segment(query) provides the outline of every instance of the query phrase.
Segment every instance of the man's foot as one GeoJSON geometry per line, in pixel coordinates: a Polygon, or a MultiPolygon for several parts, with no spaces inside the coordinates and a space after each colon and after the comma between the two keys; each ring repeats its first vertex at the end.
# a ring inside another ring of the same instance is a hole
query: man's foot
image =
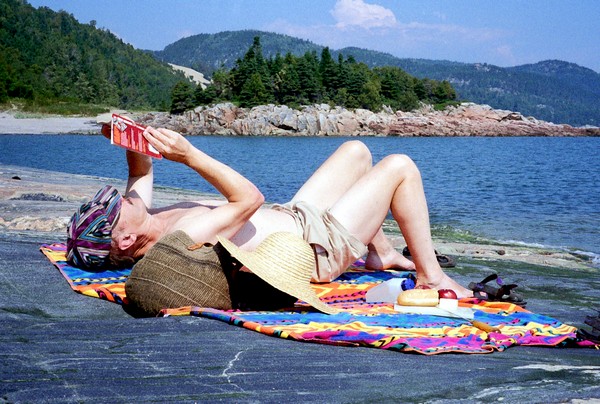
{"type": "Polygon", "coordinates": [[[473,297],[473,291],[470,290],[462,286],[445,274],[443,274],[441,278],[437,281],[433,282],[418,278],[417,279],[417,286],[423,285],[435,290],[446,289],[450,289],[454,291],[459,299],[462,298],[473,297]]]}
{"type": "Polygon", "coordinates": [[[398,269],[412,271],[416,268],[414,263],[405,257],[399,252],[393,248],[385,253],[381,253],[374,250],[370,250],[365,261],[365,268],[373,270],[398,269]]]}

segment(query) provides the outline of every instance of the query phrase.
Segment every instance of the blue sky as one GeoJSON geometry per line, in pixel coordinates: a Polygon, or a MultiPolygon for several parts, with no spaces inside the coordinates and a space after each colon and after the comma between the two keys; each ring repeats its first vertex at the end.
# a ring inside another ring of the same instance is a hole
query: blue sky
{"type": "Polygon", "coordinates": [[[353,46],[387,52],[399,57],[439,59],[471,63],[477,62],[505,66],[512,66],[550,59],[566,60],[600,72],[600,1],[595,0],[362,0],[106,0],[29,0],[34,7],[47,6],[54,10],[66,10],[83,24],[95,19],[97,27],[108,29],[123,40],[140,49],[159,50],[183,37],[203,33],[215,33],[228,30],[255,29],[286,34],[304,39],[336,49],[353,46]]]}

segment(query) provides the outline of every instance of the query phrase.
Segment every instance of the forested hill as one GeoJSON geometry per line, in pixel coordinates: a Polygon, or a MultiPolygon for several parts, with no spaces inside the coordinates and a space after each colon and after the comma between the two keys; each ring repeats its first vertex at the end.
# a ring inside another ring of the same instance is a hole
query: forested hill
{"type": "MultiPolygon", "coordinates": [[[[259,36],[264,57],[268,59],[288,52],[299,57],[311,51],[321,54],[323,46],[289,36],[250,30],[197,35],[180,40],[168,46],[162,51],[149,52],[135,49],[106,30],[96,28],[94,20],[83,25],[67,12],[56,12],[46,7],[34,8],[24,0],[0,0],[0,103],[18,99],[36,105],[74,104],[78,106],[117,107],[128,109],[150,109],[167,110],[171,105],[172,90],[179,81],[187,79],[182,73],[176,73],[165,62],[191,67],[209,76],[220,67],[231,69],[250,47],[255,37],[259,36]]],[[[440,81],[448,81],[456,91],[459,99],[511,110],[552,122],[600,126],[600,74],[577,65],[560,61],[546,61],[530,65],[505,68],[490,65],[398,58],[389,54],[357,48],[346,48],[331,51],[332,60],[337,60],[339,54],[365,64],[369,67],[395,66],[420,79],[428,78],[440,81]]]]}
{"type": "Polygon", "coordinates": [[[316,50],[319,55],[323,47],[308,41],[281,34],[268,33],[255,30],[243,30],[241,31],[228,31],[215,34],[200,34],[181,39],[167,46],[164,50],[152,52],[158,59],[175,64],[189,67],[210,76],[213,72],[222,67],[229,69],[233,68],[237,59],[242,59],[252,44],[255,37],[259,35],[265,59],[274,58],[278,52],[283,56],[289,52],[296,56],[302,56],[308,51],[316,50]]]}
{"type": "MultiPolygon", "coordinates": [[[[567,123],[578,126],[583,125],[600,126],[600,74],[578,65],[561,61],[544,61],[534,64],[505,68],[480,63],[473,64],[434,60],[398,58],[386,53],[356,48],[345,48],[331,51],[334,60],[340,52],[345,56],[352,56],[359,62],[363,62],[372,68],[378,66],[396,66],[417,77],[449,81],[456,90],[460,99],[489,105],[495,108],[512,110],[541,119],[557,123],[567,123]]],[[[159,59],[193,68],[209,76],[220,67],[232,68],[238,58],[242,58],[255,37],[259,35],[265,57],[275,56],[279,52],[282,56],[289,52],[297,56],[303,55],[308,49],[320,53],[324,46],[285,35],[249,30],[190,36],[167,46],[163,51],[153,52],[159,59]]]]}
{"type": "Polygon", "coordinates": [[[100,107],[145,108],[167,110],[171,103],[170,94],[175,84],[186,77],[181,73],[176,73],[165,63],[158,61],[146,52],[135,49],[106,30],[96,29],[94,20],[87,24],[81,24],[71,15],[65,12],[57,12],[45,7],[35,8],[22,0],[1,0],[0,5],[0,103],[15,98],[31,103],[52,105],[61,103],[94,104],[100,107]]]}
{"type": "Polygon", "coordinates": [[[428,61],[409,59],[399,59],[398,66],[418,77],[426,76],[431,78],[448,80],[456,90],[460,97],[481,104],[488,104],[495,108],[516,111],[544,120],[557,123],[567,123],[578,126],[587,125],[600,126],[600,74],[586,68],[574,64],[556,60],[539,62],[535,64],[504,68],[485,64],[467,64],[447,62],[435,63],[428,61]]]}

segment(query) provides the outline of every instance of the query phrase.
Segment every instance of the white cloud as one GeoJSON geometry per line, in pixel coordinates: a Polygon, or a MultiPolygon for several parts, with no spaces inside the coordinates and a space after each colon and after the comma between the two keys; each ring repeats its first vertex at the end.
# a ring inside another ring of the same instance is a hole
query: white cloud
{"type": "Polygon", "coordinates": [[[368,4],[361,0],[338,0],[335,5],[331,13],[336,21],[336,27],[342,29],[349,27],[356,26],[367,29],[372,28],[393,27],[396,23],[396,19],[394,13],[390,10],[377,4],[368,4]]]}
{"type": "Polygon", "coordinates": [[[300,25],[291,23],[285,19],[278,19],[261,28],[265,30],[282,33],[309,40],[317,44],[327,46],[333,49],[339,49],[350,46],[387,52],[399,57],[420,57],[430,59],[439,59],[489,62],[494,63],[500,59],[506,64],[512,59],[513,49],[504,45],[510,40],[511,32],[503,29],[472,26],[457,24],[443,20],[443,16],[438,16],[442,21],[434,22],[423,22],[416,20],[405,22],[398,21],[392,11],[379,5],[368,4],[363,0],[338,0],[330,13],[334,19],[333,23],[312,24],[300,25]]]}

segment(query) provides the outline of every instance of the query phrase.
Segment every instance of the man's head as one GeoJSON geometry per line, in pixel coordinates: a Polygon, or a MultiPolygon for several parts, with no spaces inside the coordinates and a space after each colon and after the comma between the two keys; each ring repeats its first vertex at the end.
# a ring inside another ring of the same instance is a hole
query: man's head
{"type": "Polygon", "coordinates": [[[115,187],[107,185],[98,191],[92,200],[82,205],[72,217],[67,228],[68,235],[67,242],[67,261],[72,265],[83,268],[101,270],[109,264],[109,255],[111,248],[112,232],[120,215],[122,197],[115,187]]]}

